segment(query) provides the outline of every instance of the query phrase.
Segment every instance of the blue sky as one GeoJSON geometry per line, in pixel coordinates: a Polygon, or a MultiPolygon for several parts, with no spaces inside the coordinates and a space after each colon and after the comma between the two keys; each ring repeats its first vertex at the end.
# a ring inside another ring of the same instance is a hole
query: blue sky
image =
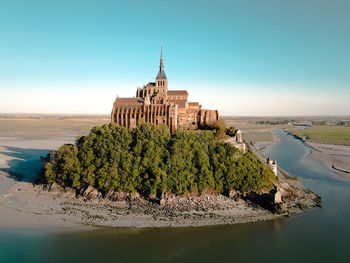
{"type": "Polygon", "coordinates": [[[223,115],[350,115],[350,0],[306,0],[189,1],[134,1],[80,0],[40,1],[0,0],[0,112],[79,113],[109,113],[115,96],[135,96],[136,87],[154,80],[158,70],[161,40],[164,42],[165,70],[168,76],[170,89],[188,89],[191,100],[199,101],[207,108],[218,108],[223,115]]]}

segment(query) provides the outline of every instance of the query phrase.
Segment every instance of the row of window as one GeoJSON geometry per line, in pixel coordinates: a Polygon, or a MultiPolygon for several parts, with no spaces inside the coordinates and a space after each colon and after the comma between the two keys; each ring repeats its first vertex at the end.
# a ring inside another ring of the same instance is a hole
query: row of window
{"type": "Polygon", "coordinates": [[[184,96],[169,96],[168,95],[169,99],[178,100],[186,100],[186,97],[184,96]]]}
{"type": "Polygon", "coordinates": [[[159,93],[157,92],[163,91],[164,93],[164,90],[162,89],[154,89],[154,91],[153,93],[151,88],[150,90],[145,90],[140,94],[143,94],[145,97],[148,93],[148,95],[153,95],[154,92],[159,93]]]}
{"type": "MultiPolygon", "coordinates": [[[[147,122],[149,122],[151,118],[151,116],[146,116],[142,117],[136,116],[137,117],[132,116],[131,118],[120,118],[118,119],[117,124],[121,125],[125,125],[129,122],[135,121],[137,122],[141,120],[145,121],[146,117],[148,120],[147,122]]],[[[153,122],[155,122],[156,123],[154,124],[167,123],[167,121],[164,117],[163,119],[159,121],[157,118],[153,118],[153,122]]]]}
{"type": "Polygon", "coordinates": [[[165,81],[158,81],[158,86],[165,86],[165,81]]]}

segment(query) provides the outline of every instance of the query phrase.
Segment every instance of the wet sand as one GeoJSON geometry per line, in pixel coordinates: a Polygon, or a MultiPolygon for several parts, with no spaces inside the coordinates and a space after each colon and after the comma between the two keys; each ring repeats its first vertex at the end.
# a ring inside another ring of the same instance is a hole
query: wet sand
{"type": "Polygon", "coordinates": [[[328,168],[331,169],[341,175],[350,178],[350,146],[341,145],[325,144],[308,142],[306,143],[314,149],[310,157],[313,159],[318,161],[324,165],[328,168]]]}
{"type": "MultiPolygon", "coordinates": [[[[327,168],[337,173],[341,176],[348,178],[350,178],[350,146],[344,145],[340,145],[320,143],[314,143],[306,140],[305,144],[311,149],[311,154],[307,157],[317,161],[327,168]]],[[[254,148],[257,152],[263,155],[263,151],[271,147],[279,142],[275,136],[273,141],[253,141],[254,148]]],[[[273,127],[270,131],[272,132],[273,127]]]]}
{"type": "Polygon", "coordinates": [[[61,145],[65,143],[73,143],[75,138],[72,136],[61,136],[57,135],[37,136],[29,135],[31,136],[1,136],[0,140],[0,228],[60,228],[71,229],[77,225],[65,221],[55,213],[52,213],[52,209],[59,207],[59,203],[52,198],[46,198],[35,193],[32,182],[37,178],[40,168],[40,156],[45,154],[51,149],[56,149],[61,145]]]}

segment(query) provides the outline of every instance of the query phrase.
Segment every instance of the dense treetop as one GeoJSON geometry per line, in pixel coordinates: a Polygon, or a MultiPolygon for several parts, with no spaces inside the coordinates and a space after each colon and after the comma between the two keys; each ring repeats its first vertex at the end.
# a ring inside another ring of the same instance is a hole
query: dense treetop
{"type": "Polygon", "coordinates": [[[77,189],[86,188],[91,185],[104,193],[115,191],[138,192],[145,196],[152,194],[160,195],[164,193],[180,194],[195,193],[203,193],[209,191],[214,191],[220,193],[226,193],[232,190],[238,190],[244,192],[254,190],[267,190],[271,189],[276,178],[270,168],[260,162],[250,149],[244,154],[233,146],[222,141],[222,125],[218,124],[213,130],[204,130],[188,131],[178,130],[172,135],[166,126],[149,124],[143,124],[134,129],[129,129],[111,123],[101,126],[94,127],[88,136],[77,138],[76,145],[64,145],[59,148],[56,161],[47,164],[44,178],[47,183],[55,182],[65,187],[72,187],[77,189]]]}

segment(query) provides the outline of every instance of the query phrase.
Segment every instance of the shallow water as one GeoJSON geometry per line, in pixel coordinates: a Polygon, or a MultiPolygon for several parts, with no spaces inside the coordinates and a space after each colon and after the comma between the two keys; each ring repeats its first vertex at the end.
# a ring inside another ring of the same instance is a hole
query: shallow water
{"type": "Polygon", "coordinates": [[[266,150],[265,154],[278,161],[279,166],[293,175],[298,176],[304,185],[321,196],[323,200],[323,208],[314,208],[298,216],[270,221],[251,224],[194,228],[131,229],[125,228],[107,228],[78,232],[58,232],[0,230],[0,262],[100,262],[106,260],[110,262],[267,262],[279,261],[284,262],[350,262],[350,254],[349,250],[350,242],[350,182],[346,180],[306,156],[312,151],[301,142],[288,135],[278,129],[276,133],[281,142],[266,150]]]}

